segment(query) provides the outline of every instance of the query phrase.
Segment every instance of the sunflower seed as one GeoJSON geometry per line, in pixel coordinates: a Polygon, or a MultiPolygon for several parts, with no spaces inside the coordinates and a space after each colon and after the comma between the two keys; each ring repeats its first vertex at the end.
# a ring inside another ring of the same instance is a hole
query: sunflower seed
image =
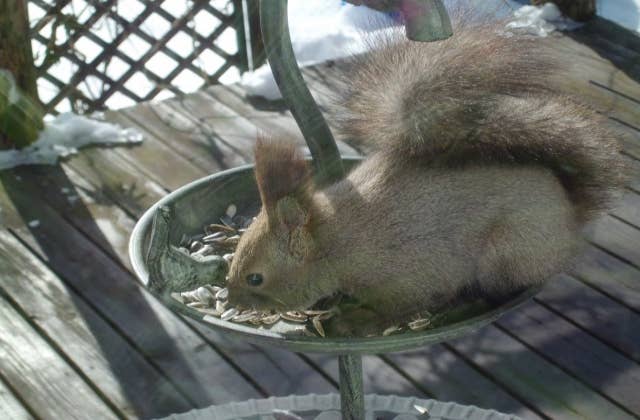
{"type": "Polygon", "coordinates": [[[274,324],[281,318],[281,314],[277,313],[265,316],[260,319],[262,323],[266,325],[270,325],[274,324]]]}
{"type": "Polygon", "coordinates": [[[223,231],[221,232],[235,233],[236,230],[234,228],[227,226],[223,224],[210,224],[205,227],[205,233],[208,235],[214,234],[217,232],[223,231]]]}
{"type": "Polygon", "coordinates": [[[189,251],[190,253],[194,253],[200,250],[204,245],[202,242],[198,241],[193,241],[189,247],[189,251]]]}
{"type": "Polygon", "coordinates": [[[234,245],[238,243],[240,238],[240,236],[239,235],[235,235],[230,237],[225,238],[222,242],[224,245],[234,245]]]}
{"type": "Polygon", "coordinates": [[[411,322],[409,322],[408,326],[411,330],[416,331],[418,331],[426,329],[430,324],[430,320],[425,318],[420,318],[422,319],[418,319],[411,322]]]}
{"type": "Polygon", "coordinates": [[[257,313],[258,312],[249,310],[250,311],[245,311],[242,313],[234,316],[231,320],[234,322],[242,323],[243,322],[247,322],[255,318],[257,318],[257,313]]]}
{"type": "Polygon", "coordinates": [[[228,253],[223,255],[223,259],[229,263],[232,261],[234,254],[235,253],[228,253]]]}
{"type": "Polygon", "coordinates": [[[206,243],[219,243],[223,241],[226,237],[226,234],[222,232],[217,232],[206,236],[201,240],[206,243]]]}
{"type": "Polygon", "coordinates": [[[413,407],[422,415],[428,415],[428,411],[427,408],[416,404],[415,403],[413,407]]]}
{"type": "Polygon", "coordinates": [[[320,317],[322,315],[315,316],[312,320],[313,325],[316,330],[321,337],[325,337],[325,332],[321,322],[320,317]]]}
{"type": "Polygon", "coordinates": [[[180,294],[185,304],[186,303],[190,303],[198,300],[197,296],[195,295],[194,291],[189,291],[180,293],[180,294]]]}
{"type": "Polygon", "coordinates": [[[232,204],[230,204],[227,209],[226,211],[226,215],[230,218],[232,218],[236,215],[237,209],[236,205],[232,204]]]}
{"type": "Polygon", "coordinates": [[[258,326],[262,324],[262,318],[258,316],[255,317],[247,321],[249,323],[253,325],[258,326]]]}
{"type": "Polygon", "coordinates": [[[207,244],[204,244],[198,251],[191,254],[193,256],[205,256],[210,255],[215,253],[215,251],[213,247],[207,244]]]}
{"type": "Polygon", "coordinates": [[[230,308],[223,313],[221,314],[221,318],[223,321],[227,321],[232,319],[232,318],[238,314],[238,310],[235,308],[230,308]]]}
{"type": "Polygon", "coordinates": [[[215,298],[218,300],[227,300],[228,296],[228,290],[227,288],[223,288],[216,293],[215,298]]]}
{"type": "Polygon", "coordinates": [[[196,291],[196,295],[199,301],[206,305],[211,305],[214,301],[214,297],[209,290],[205,287],[199,287],[196,291]]]}
{"type": "Polygon", "coordinates": [[[201,308],[205,308],[206,306],[205,304],[199,301],[194,301],[196,302],[191,302],[186,305],[192,308],[200,309],[201,308]]]}
{"type": "Polygon", "coordinates": [[[398,326],[391,326],[383,331],[382,335],[384,336],[388,336],[393,333],[400,330],[400,327],[398,326]]]}
{"type": "Polygon", "coordinates": [[[225,311],[227,306],[227,301],[217,301],[216,304],[216,311],[220,311],[221,313],[225,311]]]}
{"type": "Polygon", "coordinates": [[[301,312],[295,311],[290,311],[288,312],[280,314],[283,319],[298,323],[303,323],[307,321],[308,320],[308,316],[301,312]]]}

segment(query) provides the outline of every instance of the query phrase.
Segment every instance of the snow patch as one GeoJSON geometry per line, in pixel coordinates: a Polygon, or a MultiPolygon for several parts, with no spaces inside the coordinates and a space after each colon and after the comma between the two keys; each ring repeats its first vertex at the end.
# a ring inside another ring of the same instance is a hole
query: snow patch
{"type": "MultiPolygon", "coordinates": [[[[366,51],[368,47],[363,36],[364,32],[390,31],[397,30],[396,22],[389,16],[365,7],[346,4],[339,0],[308,0],[289,3],[289,13],[290,31],[293,49],[300,68],[366,51]]],[[[582,25],[563,16],[556,4],[548,3],[541,6],[521,6],[514,11],[514,19],[507,25],[507,29],[514,29],[538,36],[546,36],[556,30],[572,30],[582,25]]],[[[276,84],[268,63],[252,72],[245,73],[240,82],[250,96],[260,96],[270,100],[281,99],[281,94],[276,84]]],[[[517,3],[508,1],[510,7],[516,7],[517,3]]]]}
{"type": "Polygon", "coordinates": [[[0,170],[7,169],[22,165],[39,164],[46,164],[53,165],[60,159],[77,153],[78,149],[91,145],[103,145],[112,146],[136,144],[142,142],[143,138],[139,132],[130,128],[124,129],[114,124],[70,113],[64,113],[45,123],[45,128],[41,131],[37,141],[25,148],[0,151],[0,170]]]}
{"type": "Polygon", "coordinates": [[[522,6],[514,12],[515,19],[505,26],[509,29],[517,29],[536,36],[545,37],[556,30],[574,30],[582,25],[562,15],[558,7],[553,3],[547,3],[541,6],[522,6]]]}
{"type": "MultiPolygon", "coordinates": [[[[288,20],[293,49],[300,67],[313,65],[325,61],[344,57],[366,51],[366,47],[363,37],[363,33],[391,27],[395,22],[391,17],[363,6],[357,6],[346,4],[340,0],[307,0],[288,3],[288,20]]],[[[281,99],[281,95],[273,77],[270,66],[266,64],[252,72],[245,73],[240,82],[250,96],[261,96],[271,100],[281,99]]]]}

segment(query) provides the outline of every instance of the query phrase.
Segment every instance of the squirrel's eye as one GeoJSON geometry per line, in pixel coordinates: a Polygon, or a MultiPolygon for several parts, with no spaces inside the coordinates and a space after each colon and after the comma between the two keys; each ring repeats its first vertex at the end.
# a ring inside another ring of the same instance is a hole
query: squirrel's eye
{"type": "Polygon", "coordinates": [[[263,281],[263,277],[261,274],[257,273],[254,273],[247,275],[246,279],[249,286],[257,286],[261,285],[263,281]]]}

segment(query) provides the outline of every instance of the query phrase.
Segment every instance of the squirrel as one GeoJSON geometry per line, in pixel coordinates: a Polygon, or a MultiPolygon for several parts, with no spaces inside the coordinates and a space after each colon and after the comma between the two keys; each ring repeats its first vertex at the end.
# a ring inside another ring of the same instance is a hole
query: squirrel
{"type": "Polygon", "coordinates": [[[456,30],[450,39],[432,44],[392,38],[378,39],[376,50],[354,57],[338,70],[337,106],[339,131],[354,142],[374,150],[346,178],[324,188],[312,184],[310,167],[292,141],[259,138],[255,147],[255,175],[263,208],[240,240],[228,273],[229,303],[260,309],[292,310],[305,309],[324,298],[339,293],[355,298],[361,306],[334,317],[337,334],[349,336],[376,334],[421,312],[433,313],[464,299],[479,298],[498,303],[528,288],[539,285],[566,268],[583,245],[582,228],[608,209],[625,180],[625,168],[614,133],[608,132],[604,119],[586,106],[548,86],[548,80],[559,68],[547,44],[535,38],[502,33],[497,25],[484,23],[456,30]]]}

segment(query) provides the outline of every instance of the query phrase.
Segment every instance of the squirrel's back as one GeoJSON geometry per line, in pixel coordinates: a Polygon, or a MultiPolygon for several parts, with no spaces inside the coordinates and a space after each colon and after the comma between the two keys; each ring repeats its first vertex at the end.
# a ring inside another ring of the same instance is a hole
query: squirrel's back
{"type": "Polygon", "coordinates": [[[377,46],[372,52],[354,57],[338,69],[337,116],[342,134],[354,142],[372,146],[407,162],[413,161],[447,165],[494,163],[541,165],[552,170],[564,186],[580,220],[586,221],[607,207],[612,192],[623,183],[624,166],[615,137],[606,129],[604,119],[586,107],[565,96],[556,93],[549,84],[550,76],[557,72],[559,67],[547,43],[532,37],[505,33],[502,24],[483,23],[454,29],[454,36],[447,40],[433,43],[414,42],[395,36],[379,36],[371,41],[377,46]]]}

